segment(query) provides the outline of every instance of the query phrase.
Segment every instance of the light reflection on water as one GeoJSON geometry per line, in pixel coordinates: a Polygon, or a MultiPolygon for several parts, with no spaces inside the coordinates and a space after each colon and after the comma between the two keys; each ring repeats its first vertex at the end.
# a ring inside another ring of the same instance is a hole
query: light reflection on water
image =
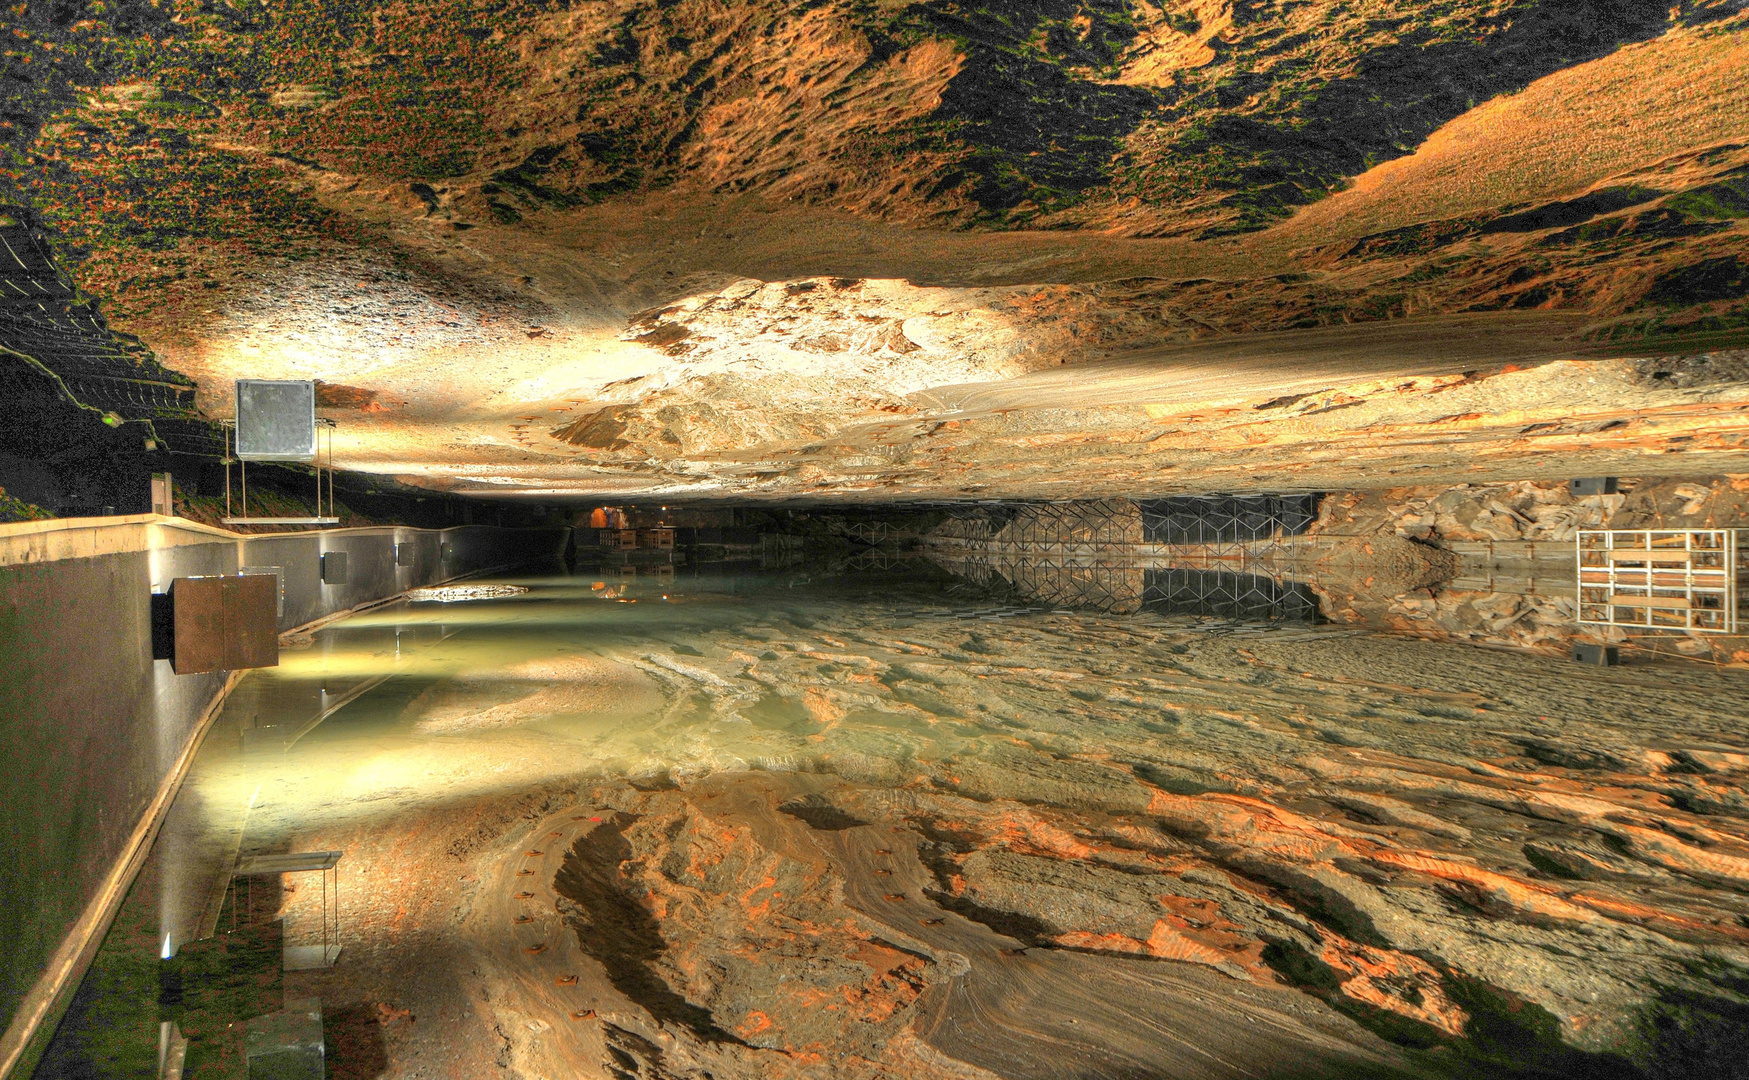
{"type": "MultiPolygon", "coordinates": [[[[339,836],[386,833],[414,812],[551,786],[679,785],[662,812],[684,815],[685,791],[708,777],[826,785],[845,819],[965,839],[935,863],[943,889],[963,888],[961,912],[1007,903],[1052,948],[1180,959],[1265,985],[1279,984],[1262,955],[1283,940],[1351,975],[1340,998],[1452,1032],[1465,1022],[1425,957],[1548,1008],[1571,1039],[1617,1038],[1656,981],[1693,987],[1697,963],[1749,962],[1749,840],[1742,787],[1749,768],[1739,706],[1749,690],[1742,675],[1665,665],[1589,671],[1557,658],[1391,638],[1350,628],[1250,625],[1155,614],[1104,615],[1005,605],[922,563],[881,574],[507,578],[528,593],[478,602],[388,605],[330,626],[238,686],[195,765],[153,858],[183,867],[164,928],[176,944],[211,930],[213,880],[240,854],[308,848],[339,836]],[[1159,881],[1159,913],[1102,915],[1132,880],[1159,881]],[[1219,933],[1169,913],[1215,903],[1219,933]]],[[[292,902],[288,935],[308,933],[306,913],[292,902]]]]}
{"type": "MultiPolygon", "coordinates": [[[[494,578],[531,590],[515,597],[451,603],[396,603],[348,618],[316,633],[307,646],[282,651],[279,667],[250,673],[233,694],[191,775],[162,848],[194,843],[213,861],[294,846],[297,835],[393,818],[413,807],[450,803],[577,778],[689,778],[726,770],[867,769],[895,782],[917,762],[938,762],[1006,727],[964,719],[990,705],[955,705],[914,678],[897,680],[896,695],[873,674],[887,663],[863,655],[871,641],[935,664],[929,646],[909,647],[901,640],[907,627],[969,629],[972,650],[949,659],[989,666],[978,642],[1027,623],[1072,633],[1082,620],[1068,612],[1006,607],[921,563],[888,574],[847,578],[797,572],[620,581],[586,576],[494,578]],[[887,696],[853,692],[848,703],[833,701],[834,667],[887,696]]],[[[212,902],[192,886],[168,935],[178,943],[200,934],[196,919],[212,902]]],[[[1197,621],[1139,614],[1105,621],[1163,628],[1195,626],[1197,621]]],[[[1243,633],[1263,630],[1214,623],[1215,629],[1243,633]]]]}
{"type": "MultiPolygon", "coordinates": [[[[681,582],[609,583],[587,579],[506,579],[532,590],[514,598],[458,603],[399,604],[359,615],[317,633],[309,647],[282,652],[279,667],[250,674],[216,721],[238,730],[248,751],[221,765],[216,749],[188,781],[204,802],[234,805],[245,790],[263,789],[250,818],[252,841],[324,818],[392,813],[393,794],[420,801],[467,797],[560,775],[650,775],[663,771],[740,767],[795,748],[765,719],[755,687],[738,687],[695,666],[700,651],[759,649],[829,619],[844,602],[795,578],[696,577],[681,582]],[[679,732],[700,729],[677,743],[679,732]]],[[[951,609],[926,593],[896,606],[861,597],[862,617],[878,623],[925,608],[951,609]]],[[[821,641],[778,643],[787,653],[821,641]]]]}

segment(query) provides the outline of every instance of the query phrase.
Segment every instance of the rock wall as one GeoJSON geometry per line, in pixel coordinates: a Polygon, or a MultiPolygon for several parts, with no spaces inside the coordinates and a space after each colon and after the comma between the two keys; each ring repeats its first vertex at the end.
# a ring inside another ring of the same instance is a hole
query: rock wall
{"type": "Polygon", "coordinates": [[[1452,571],[1441,580],[1383,595],[1348,589],[1335,579],[1322,581],[1325,612],[1334,620],[1481,644],[1565,652],[1575,640],[1609,640],[1639,654],[1672,653],[1727,666],[1749,664],[1749,641],[1740,636],[1662,633],[1633,636],[1584,627],[1576,622],[1574,541],[1582,529],[1740,528],[1749,523],[1749,478],[1729,475],[1720,477],[1620,478],[1614,494],[1575,496],[1564,482],[1527,482],[1396,489],[1342,494],[1326,503],[1323,534],[1362,537],[1375,544],[1437,545],[1456,557],[1452,571]]]}

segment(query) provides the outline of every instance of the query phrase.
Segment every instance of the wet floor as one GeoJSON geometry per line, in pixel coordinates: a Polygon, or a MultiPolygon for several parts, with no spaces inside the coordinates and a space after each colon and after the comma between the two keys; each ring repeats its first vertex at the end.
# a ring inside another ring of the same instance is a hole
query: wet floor
{"type": "MultiPolygon", "coordinates": [[[[332,969],[261,975],[286,994],[321,996],[330,1012],[330,1075],[1130,1077],[1368,1075],[1667,1075],[1737,1075],[1749,1037],[1749,673],[1673,658],[1611,668],[1581,667],[1560,654],[1478,648],[1331,623],[1287,585],[1274,606],[1194,608],[1184,597],[1103,612],[943,559],[885,557],[741,572],[586,571],[481,583],[508,587],[393,604],[322,629],[240,684],[209,734],[143,874],[38,1076],[140,1075],[175,1038],[161,1023],[182,1016],[154,968],[268,921],[285,947],[333,938],[343,949],[332,969]],[[340,850],[330,923],[317,875],[289,875],[258,894],[228,887],[228,868],[260,854],[340,850]]],[[[243,1075],[235,1034],[207,1017],[190,1036],[186,1075],[243,1075]]]]}

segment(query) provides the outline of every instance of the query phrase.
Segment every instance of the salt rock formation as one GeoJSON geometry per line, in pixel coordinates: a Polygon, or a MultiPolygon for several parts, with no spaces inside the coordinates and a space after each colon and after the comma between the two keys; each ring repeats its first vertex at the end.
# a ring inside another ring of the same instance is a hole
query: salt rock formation
{"type": "Polygon", "coordinates": [[[230,380],[245,375],[316,378],[337,387],[341,465],[458,491],[526,494],[681,491],[779,496],[1036,493],[1053,482],[1137,495],[1134,486],[1303,485],[1372,449],[1374,477],[1461,480],[1471,462],[1415,429],[1446,423],[1507,478],[1534,463],[1560,472],[1579,450],[1738,452],[1678,375],[1654,387],[1508,380],[1531,400],[1547,389],[1567,412],[1519,422],[1499,397],[1479,409],[1416,387],[1418,409],[1357,430],[1360,414],[1248,409],[1279,398],[1472,369],[1607,355],[1678,356],[1733,343],[1746,324],[1745,13],[1732,0],[1699,0],[1653,11],[1596,0],[1388,4],[1366,17],[1340,6],[1032,0],[1001,7],[630,0],[576,11],[521,0],[486,11],[438,0],[327,12],[284,3],[171,13],[143,0],[23,8],[5,58],[0,217],[54,250],[105,343],[132,332],[141,344],[111,349],[25,319],[12,344],[62,380],[76,369],[135,387],[115,399],[127,424],[226,416],[230,380]],[[1234,375],[1217,393],[1082,404],[1135,384],[1089,377],[1085,393],[1033,392],[1056,408],[962,414],[966,386],[1145,349],[1341,327],[1334,351],[1293,347],[1299,367],[1336,366],[1321,386],[1234,375]],[[1033,450],[1130,446],[1119,458],[1033,468],[1033,450]],[[1261,446],[1292,458],[1235,464],[1199,452],[1261,446]],[[1568,444],[1567,459],[1522,454],[1526,427],[1542,451],[1568,444]],[[199,388],[169,404],[148,387],[186,384],[199,388]],[[1643,391],[1671,415],[1639,416],[1643,391]],[[1501,337],[1466,352],[1473,331],[1501,337]]]}
{"type": "Polygon", "coordinates": [[[647,789],[605,788],[588,797],[616,814],[574,852],[560,886],[583,944],[613,971],[619,923],[644,919],[643,974],[617,985],[636,1001],[657,994],[700,1039],[870,1054],[858,1033],[880,1031],[952,978],[968,924],[1011,939],[1010,951],[1053,950],[1199,966],[1235,982],[1299,987],[1363,1018],[1385,1013],[1461,1038],[1485,983],[1551,1011],[1570,1041],[1604,1049],[1624,1040],[1652,984],[1682,985],[1707,957],[1749,961],[1735,888],[1749,879],[1749,844],[1730,823],[1742,798],[1740,765],[1707,749],[1712,692],[1675,693],[1554,667],[1529,678],[1522,658],[1360,638],[1222,638],[1083,620],[1016,621],[968,655],[962,633],[929,625],[851,633],[834,643],[775,627],[762,660],[726,644],[704,645],[688,677],[756,687],[798,704],[809,724],[751,728],[733,751],[804,771],[739,778],[732,772],[647,789]],[[1099,642],[1106,660],[1079,652],[1099,642]]]}

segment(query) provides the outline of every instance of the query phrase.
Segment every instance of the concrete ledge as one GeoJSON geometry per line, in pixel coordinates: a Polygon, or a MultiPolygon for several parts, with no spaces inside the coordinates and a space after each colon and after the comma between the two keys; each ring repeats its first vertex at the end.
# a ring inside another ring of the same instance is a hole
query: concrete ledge
{"type": "Polygon", "coordinates": [[[123,853],[100,884],[99,889],[52,957],[39,980],[21,1003],[4,1033],[0,1035],[0,1078],[8,1077],[21,1061],[47,1019],[58,1021],[72,990],[88,968],[136,876],[212,722],[244,672],[230,672],[223,685],[204,710],[192,738],[185,745],[172,770],[164,777],[149,808],[136,826],[123,853]]]}
{"type": "Polygon", "coordinates": [[[146,514],[136,515],[54,519],[0,524],[0,566],[45,562],[147,551],[163,547],[220,540],[241,541],[250,537],[186,519],[146,514]]]}
{"type": "Polygon", "coordinates": [[[442,529],[424,529],[389,525],[263,533],[240,533],[181,518],[146,514],[138,515],[54,519],[0,524],[0,566],[47,562],[154,550],[166,547],[222,541],[243,542],[293,539],[307,537],[341,537],[371,535],[443,534],[491,527],[487,526],[458,526],[442,529]]]}
{"type": "Polygon", "coordinates": [[[146,551],[151,543],[147,526],[158,520],[154,514],[119,517],[61,519],[0,524],[0,565],[38,563],[146,551]]]}
{"type": "Polygon", "coordinates": [[[178,577],[236,573],[242,565],[277,567],[283,584],[280,632],[306,631],[417,588],[562,555],[567,530],[516,530],[474,525],[438,530],[391,526],[244,535],[176,518],[137,515],[0,524],[0,693],[0,838],[17,857],[0,864],[0,1009],[8,1022],[0,1041],[0,1077],[12,1076],[40,1053],[100,943],[148,850],[196,748],[241,673],[178,676],[151,655],[150,595],[178,577]],[[329,551],[349,551],[352,569],[344,585],[321,580],[320,557],[329,551]]]}

